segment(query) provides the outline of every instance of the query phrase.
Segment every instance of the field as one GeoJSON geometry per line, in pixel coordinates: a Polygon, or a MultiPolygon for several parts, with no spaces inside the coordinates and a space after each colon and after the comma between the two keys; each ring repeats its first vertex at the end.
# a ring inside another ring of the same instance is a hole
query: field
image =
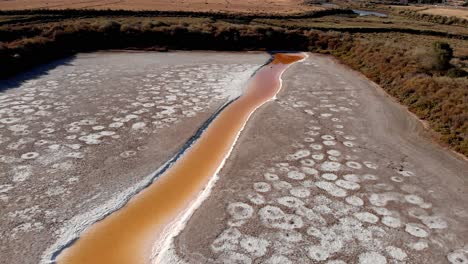
{"type": "Polygon", "coordinates": [[[322,9],[324,8],[303,5],[303,0],[177,0],[173,1],[165,0],[87,0],[84,1],[80,0],[63,1],[53,0],[0,0],[0,10],[35,9],[67,9],[71,8],[76,9],[105,9],[118,10],[122,9],[129,10],[148,10],[171,11],[193,11],[206,12],[213,11],[230,12],[253,13],[295,13],[322,9]]]}
{"type": "Polygon", "coordinates": [[[444,16],[449,16],[462,18],[468,20],[468,8],[457,8],[459,9],[451,8],[428,8],[418,12],[425,14],[437,15],[444,16]]]}
{"type": "Polygon", "coordinates": [[[141,2],[69,1],[65,6],[58,1],[0,1],[0,89],[0,238],[0,254],[7,263],[148,263],[151,254],[151,263],[361,263],[468,263],[467,183],[468,131],[468,19],[421,13],[415,6],[406,9],[350,3],[346,8],[325,9],[297,1],[161,1],[141,2]],[[350,8],[385,12],[389,17],[357,16],[350,8]]]}

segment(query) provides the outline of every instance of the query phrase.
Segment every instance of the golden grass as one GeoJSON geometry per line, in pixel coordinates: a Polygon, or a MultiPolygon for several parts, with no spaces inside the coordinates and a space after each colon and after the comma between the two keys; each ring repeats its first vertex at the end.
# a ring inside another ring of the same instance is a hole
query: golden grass
{"type": "Polygon", "coordinates": [[[96,9],[127,10],[146,10],[169,11],[185,11],[208,12],[226,12],[249,13],[298,13],[306,11],[310,11],[323,10],[323,7],[315,6],[309,6],[303,5],[303,0],[237,0],[233,1],[225,0],[84,0],[69,0],[65,1],[61,0],[11,0],[7,1],[1,1],[0,10],[38,9],[40,8],[55,9],[96,9]]]}
{"type": "Polygon", "coordinates": [[[468,20],[468,9],[466,8],[449,8],[433,7],[435,8],[431,8],[420,11],[418,12],[421,13],[435,15],[456,17],[466,19],[468,20]]]}

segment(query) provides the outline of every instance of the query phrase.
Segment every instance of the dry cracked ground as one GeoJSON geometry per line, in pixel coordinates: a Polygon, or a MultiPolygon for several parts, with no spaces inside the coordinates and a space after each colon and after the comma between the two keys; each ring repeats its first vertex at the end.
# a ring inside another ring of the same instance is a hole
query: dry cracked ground
{"type": "MultiPolygon", "coordinates": [[[[370,264],[393,263],[468,263],[468,163],[431,142],[418,121],[366,79],[328,57],[310,54],[307,59],[290,67],[283,76],[283,88],[277,99],[264,105],[249,120],[210,195],[194,213],[165,255],[169,263],[325,263],[332,264],[355,263],[370,264]]],[[[41,75],[0,93],[0,241],[1,263],[37,263],[42,257],[44,263],[54,248],[68,241],[107,211],[114,209],[150,180],[152,173],[173,156],[207,119],[227,101],[240,93],[243,82],[269,58],[266,54],[198,53],[105,53],[83,54],[41,75]]]]}

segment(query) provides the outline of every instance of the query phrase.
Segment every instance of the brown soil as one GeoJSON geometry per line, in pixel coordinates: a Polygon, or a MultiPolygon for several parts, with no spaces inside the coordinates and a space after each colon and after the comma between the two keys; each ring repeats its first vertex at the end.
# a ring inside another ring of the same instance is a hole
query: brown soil
{"type": "Polygon", "coordinates": [[[202,11],[206,12],[211,11],[234,12],[257,13],[293,13],[311,10],[318,10],[322,7],[304,6],[302,0],[241,0],[237,1],[225,0],[177,0],[173,1],[163,0],[137,0],[133,1],[127,0],[72,0],[68,1],[50,0],[0,0],[0,10],[37,9],[41,8],[56,9],[64,9],[68,8],[81,9],[110,9],[117,10],[121,9],[130,10],[148,10],[171,11],[202,11]]]}

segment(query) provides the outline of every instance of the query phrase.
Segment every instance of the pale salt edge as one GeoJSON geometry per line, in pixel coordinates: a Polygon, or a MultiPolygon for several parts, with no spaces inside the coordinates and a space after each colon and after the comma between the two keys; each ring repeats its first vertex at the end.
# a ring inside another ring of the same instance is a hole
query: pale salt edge
{"type": "MultiPolygon", "coordinates": [[[[172,159],[165,163],[158,169],[133,186],[126,189],[99,206],[87,212],[75,216],[65,223],[59,230],[55,231],[58,238],[55,242],[44,251],[41,257],[40,264],[44,264],[55,263],[56,259],[53,257],[56,252],[69,243],[80,236],[84,231],[95,223],[109,214],[109,212],[115,212],[121,208],[133,197],[139,193],[154,180],[155,175],[159,175],[162,170],[172,159]]],[[[231,82],[232,89],[228,88],[227,87],[225,95],[229,96],[227,101],[229,102],[242,94],[244,85],[258,68],[258,65],[244,72],[238,79],[238,82],[231,82]]],[[[206,188],[211,188],[211,181],[206,188]]]]}
{"type": "MultiPolygon", "coordinates": [[[[186,223],[194,212],[210,194],[212,189],[219,177],[218,173],[222,168],[230,155],[240,135],[251,116],[257,109],[266,103],[277,99],[277,95],[281,90],[283,81],[281,75],[293,64],[289,64],[281,73],[279,78],[280,82],[278,91],[273,98],[266,101],[257,107],[251,112],[243,126],[238,132],[235,139],[232,144],[230,149],[203,191],[199,195],[194,202],[190,205],[188,209],[180,213],[179,216],[166,227],[163,232],[162,239],[156,243],[152,250],[151,263],[157,264],[160,263],[165,263],[184,264],[186,262],[178,258],[174,248],[174,237],[178,235],[185,227],[186,223]]],[[[305,57],[297,62],[301,62],[309,58],[308,54],[302,53],[305,57]]]]}

